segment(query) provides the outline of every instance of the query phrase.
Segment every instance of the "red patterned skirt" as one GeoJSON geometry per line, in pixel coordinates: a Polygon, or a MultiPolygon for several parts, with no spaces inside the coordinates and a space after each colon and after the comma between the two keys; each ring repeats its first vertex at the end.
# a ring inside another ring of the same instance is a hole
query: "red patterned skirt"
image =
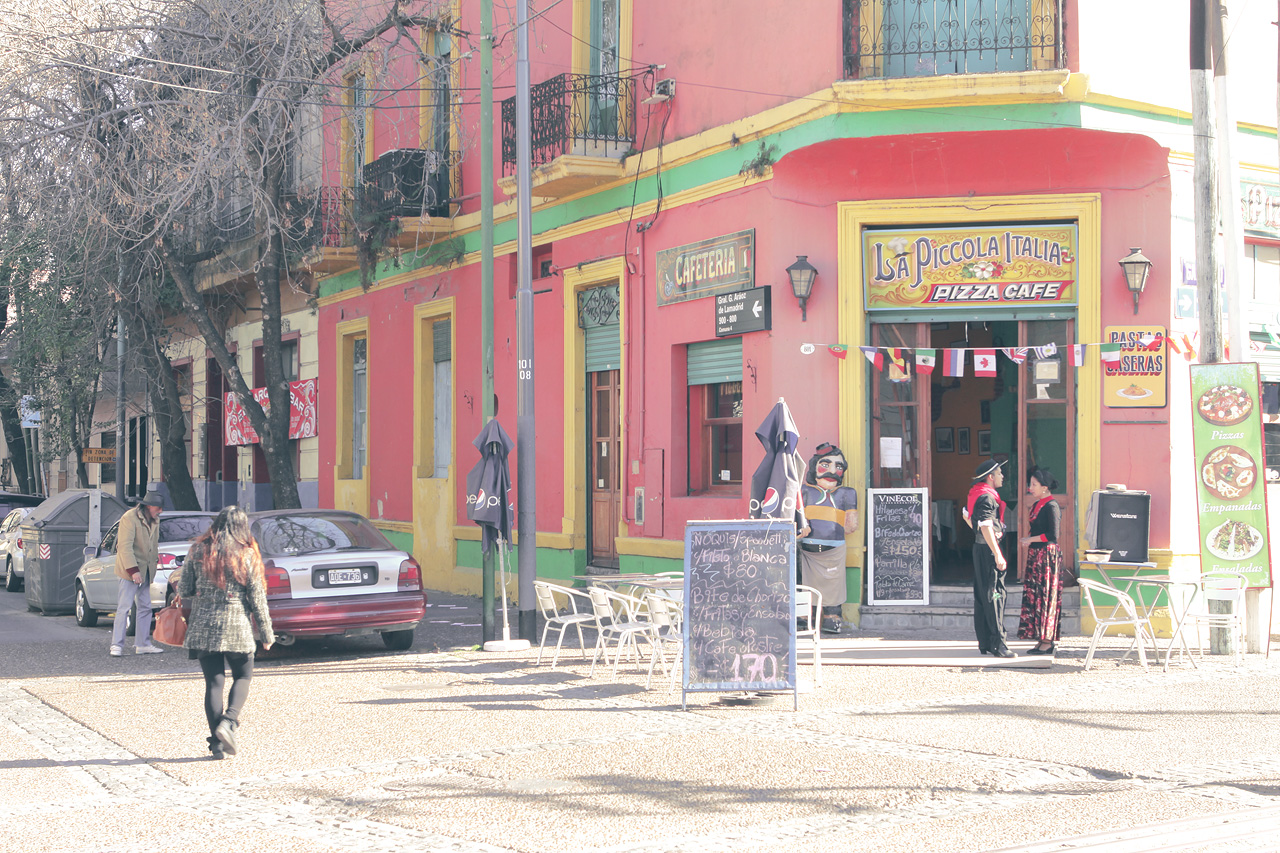
{"type": "Polygon", "coordinates": [[[1032,547],[1028,549],[1026,573],[1023,584],[1023,597],[1020,623],[1017,636],[1021,639],[1050,643],[1059,639],[1063,580],[1061,568],[1061,552],[1056,542],[1032,547]]]}

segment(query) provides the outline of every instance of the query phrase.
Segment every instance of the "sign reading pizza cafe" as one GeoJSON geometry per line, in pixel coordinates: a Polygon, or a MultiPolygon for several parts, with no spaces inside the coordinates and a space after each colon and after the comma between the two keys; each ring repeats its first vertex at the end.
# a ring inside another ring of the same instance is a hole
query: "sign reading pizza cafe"
{"type": "Polygon", "coordinates": [[[1196,466],[1201,572],[1230,571],[1245,574],[1250,587],[1271,587],[1265,483],[1262,470],[1263,454],[1258,364],[1254,363],[1216,363],[1190,366],[1194,458],[1196,466]]]}
{"type": "Polygon", "coordinates": [[[915,308],[940,309],[973,309],[977,307],[1073,307],[1077,300],[1077,230],[1074,224],[1030,224],[1004,227],[971,226],[930,229],[867,229],[862,236],[863,276],[867,310],[915,308]]]}
{"type": "Polygon", "coordinates": [[[1114,408],[1163,408],[1167,402],[1167,360],[1166,329],[1161,326],[1111,326],[1104,329],[1103,342],[1120,344],[1119,357],[1113,361],[1103,361],[1103,401],[1106,406],[1114,408]]]}

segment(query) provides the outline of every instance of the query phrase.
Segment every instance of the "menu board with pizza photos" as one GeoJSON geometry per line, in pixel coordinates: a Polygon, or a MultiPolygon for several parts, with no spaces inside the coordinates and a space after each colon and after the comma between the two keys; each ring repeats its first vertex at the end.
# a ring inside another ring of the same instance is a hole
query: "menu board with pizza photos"
{"type": "Polygon", "coordinates": [[[1245,574],[1250,587],[1271,587],[1259,373],[1257,363],[1219,363],[1190,366],[1194,458],[1196,467],[1201,563],[1202,572],[1233,571],[1245,574]]]}

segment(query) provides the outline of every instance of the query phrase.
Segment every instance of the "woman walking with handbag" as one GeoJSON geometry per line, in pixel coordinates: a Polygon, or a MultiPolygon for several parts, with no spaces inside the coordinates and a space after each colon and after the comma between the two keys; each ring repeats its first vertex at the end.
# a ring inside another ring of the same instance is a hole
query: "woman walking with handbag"
{"type": "Polygon", "coordinates": [[[236,754],[239,716],[247,697],[253,669],[255,642],[251,615],[260,629],[263,651],[269,650],[275,640],[266,601],[263,565],[246,512],[234,505],[221,510],[206,532],[194,541],[180,576],[179,594],[192,602],[184,645],[199,662],[205,679],[205,709],[210,735],[207,742],[213,759],[236,754]],[[223,693],[226,669],[230,668],[232,683],[224,708],[223,693]]]}

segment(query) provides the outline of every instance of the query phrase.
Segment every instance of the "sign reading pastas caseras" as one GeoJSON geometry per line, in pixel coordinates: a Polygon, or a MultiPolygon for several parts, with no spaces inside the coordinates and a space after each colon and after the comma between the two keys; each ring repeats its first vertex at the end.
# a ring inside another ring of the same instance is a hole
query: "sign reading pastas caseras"
{"type": "Polygon", "coordinates": [[[657,305],[665,305],[747,288],[754,286],[754,228],[672,249],[657,251],[657,305]]]}
{"type": "Polygon", "coordinates": [[[929,590],[928,576],[930,536],[927,489],[868,489],[868,596],[870,604],[928,604],[929,590]]]}
{"type": "Polygon", "coordinates": [[[1120,344],[1119,358],[1113,362],[1103,361],[1103,402],[1109,407],[1163,408],[1167,402],[1167,364],[1166,329],[1161,326],[1109,326],[1104,329],[1103,342],[1120,344]]]}
{"type": "Polygon", "coordinates": [[[796,690],[795,579],[796,530],[793,522],[771,519],[747,520],[689,522],[686,527],[683,640],[685,648],[683,682],[685,691],[796,690]]]}
{"type": "Polygon", "coordinates": [[[1030,224],[1004,227],[965,227],[926,229],[867,229],[862,236],[863,278],[867,309],[1025,307],[1034,306],[1064,307],[1077,302],[1077,232],[1075,224],[1030,224]]]}
{"type": "Polygon", "coordinates": [[[1250,587],[1270,587],[1271,582],[1259,373],[1257,363],[1216,363],[1190,366],[1194,461],[1196,466],[1201,572],[1232,571],[1246,575],[1250,587]]]}

